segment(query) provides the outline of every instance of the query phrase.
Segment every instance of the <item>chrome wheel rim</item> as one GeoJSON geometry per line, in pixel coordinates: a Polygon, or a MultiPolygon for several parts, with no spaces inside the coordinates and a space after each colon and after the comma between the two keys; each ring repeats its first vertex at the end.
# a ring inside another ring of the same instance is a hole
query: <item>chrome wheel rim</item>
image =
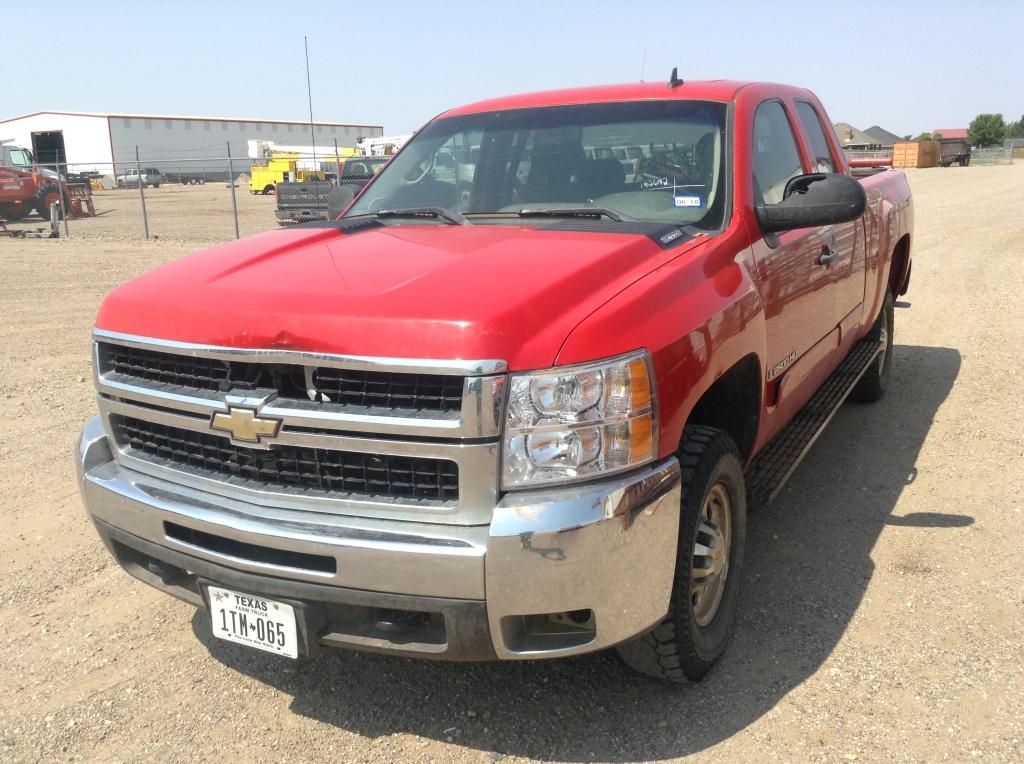
{"type": "Polygon", "coordinates": [[[728,575],[731,544],[731,503],[727,489],[722,483],[715,483],[708,492],[701,510],[692,553],[690,606],[698,626],[705,627],[715,618],[724,594],[728,575]]]}

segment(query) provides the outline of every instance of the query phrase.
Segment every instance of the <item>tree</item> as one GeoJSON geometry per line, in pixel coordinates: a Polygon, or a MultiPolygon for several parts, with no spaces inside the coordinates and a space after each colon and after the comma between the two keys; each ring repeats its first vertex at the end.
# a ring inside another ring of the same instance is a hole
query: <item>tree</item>
{"type": "Polygon", "coordinates": [[[970,123],[968,135],[970,142],[975,146],[983,147],[1001,144],[1007,131],[1002,114],[980,114],[970,123]]]}
{"type": "Polygon", "coordinates": [[[933,134],[927,132],[923,132],[912,140],[917,142],[934,141],[940,141],[942,138],[942,134],[937,132],[933,134]]]}
{"type": "Polygon", "coordinates": [[[1006,130],[1006,137],[1011,138],[1024,138],[1024,114],[1018,122],[1010,123],[1008,124],[1006,130]]]}

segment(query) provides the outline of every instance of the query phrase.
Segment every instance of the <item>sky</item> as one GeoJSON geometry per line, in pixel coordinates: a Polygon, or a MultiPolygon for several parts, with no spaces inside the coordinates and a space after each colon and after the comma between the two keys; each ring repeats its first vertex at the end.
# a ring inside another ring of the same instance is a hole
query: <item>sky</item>
{"type": "MultiPolygon", "coordinates": [[[[809,88],[817,94],[833,119],[864,129],[875,124],[901,135],[967,125],[977,113],[994,112],[1013,122],[1024,114],[1024,0],[904,2],[751,0],[615,2],[563,0],[499,2],[453,0],[349,2],[240,2],[52,0],[46,4],[47,23],[3,36],[5,70],[24,68],[23,76],[7,77],[0,93],[0,119],[34,111],[101,111],[285,119],[309,119],[302,37],[309,37],[313,114],[317,120],[382,125],[386,135],[410,132],[449,107],[504,94],[607,83],[666,80],[675,65],[683,79],[734,79],[782,82],[809,88]],[[61,67],[39,66],[54,50],[62,52],[61,67]]],[[[22,15],[27,7],[19,0],[0,0],[10,19],[22,15]]]]}

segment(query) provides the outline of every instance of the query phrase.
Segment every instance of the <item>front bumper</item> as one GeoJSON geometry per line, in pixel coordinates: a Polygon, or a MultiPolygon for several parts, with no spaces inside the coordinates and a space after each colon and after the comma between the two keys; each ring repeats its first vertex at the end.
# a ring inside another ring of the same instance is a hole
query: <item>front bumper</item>
{"type": "Polygon", "coordinates": [[[314,655],[323,647],[347,647],[423,657],[465,660],[555,657],[593,651],[620,643],[655,626],[667,612],[673,579],[679,518],[680,472],[674,457],[629,475],[581,486],[506,494],[494,509],[490,526],[462,526],[360,518],[262,506],[210,494],[124,468],[115,459],[98,417],[88,422],[77,447],[76,462],[84,504],[105,544],[126,571],[148,584],[204,608],[206,582],[293,603],[299,616],[300,654],[314,655]]]}
{"type": "Polygon", "coordinates": [[[293,209],[275,210],[275,216],[279,222],[304,222],[327,219],[327,213],[326,209],[301,208],[291,208],[293,209]]]}

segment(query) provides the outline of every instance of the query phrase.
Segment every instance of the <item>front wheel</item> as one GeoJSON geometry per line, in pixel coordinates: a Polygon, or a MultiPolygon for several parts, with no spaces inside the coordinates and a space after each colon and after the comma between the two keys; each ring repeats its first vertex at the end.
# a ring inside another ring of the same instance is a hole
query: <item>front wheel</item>
{"type": "Polygon", "coordinates": [[[673,591],[668,614],[662,623],[650,632],[616,648],[623,660],[634,669],[654,677],[676,683],[697,681],[704,677],[724,651],[731,634],[738,599],[746,532],[746,492],[737,447],[724,431],[702,426],[685,427],[679,455],[683,481],[678,550],[673,591]]]}
{"type": "Polygon", "coordinates": [[[50,205],[57,202],[57,215],[58,219],[63,219],[63,212],[61,200],[61,193],[59,187],[51,184],[40,189],[36,197],[36,209],[38,214],[45,220],[50,220],[50,205]]]}

